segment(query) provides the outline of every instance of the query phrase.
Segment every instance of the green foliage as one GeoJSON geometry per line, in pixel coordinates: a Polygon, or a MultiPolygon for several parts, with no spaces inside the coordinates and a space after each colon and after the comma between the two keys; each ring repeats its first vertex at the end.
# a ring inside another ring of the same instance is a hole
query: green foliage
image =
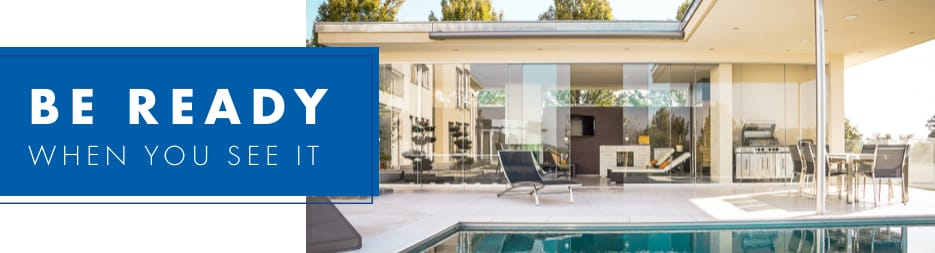
{"type": "Polygon", "coordinates": [[[679,7],[677,11],[676,19],[680,21],[684,21],[683,20],[687,14],[687,12],[690,6],[692,1],[690,0],[685,0],[679,7]]]}
{"type": "Polygon", "coordinates": [[[614,105],[616,101],[616,96],[612,90],[571,90],[569,93],[570,104],[575,105],[588,105],[605,107],[614,105]]]}
{"type": "Polygon", "coordinates": [[[315,21],[350,22],[385,22],[394,21],[401,5],[403,4],[405,0],[327,0],[320,5],[318,11],[318,17],[315,21]]]}
{"type": "MultiPolygon", "coordinates": [[[[318,7],[318,15],[316,22],[326,21],[327,22],[386,22],[395,21],[399,9],[405,0],[326,0],[318,7]]],[[[317,33],[313,32],[313,38],[311,43],[306,43],[310,46],[319,46],[317,38],[317,33]]]]}
{"type": "Polygon", "coordinates": [[[615,106],[617,102],[616,95],[614,90],[559,90],[548,93],[546,104],[550,106],[576,106],[583,105],[587,106],[606,107],[615,106]]]}
{"type": "Polygon", "coordinates": [[[659,106],[663,107],[672,106],[684,106],[689,104],[687,91],[682,90],[673,89],[669,90],[632,90],[622,91],[617,98],[619,106],[647,107],[645,106],[659,106]]]}
{"type": "Polygon", "coordinates": [[[688,127],[686,119],[677,115],[673,115],[668,108],[664,107],[658,109],[652,119],[649,127],[647,131],[650,136],[651,147],[673,147],[676,145],[683,145],[688,137],[688,127]]]}
{"type": "Polygon", "coordinates": [[[434,12],[435,11],[430,11],[430,13],[428,17],[428,21],[432,21],[433,22],[439,21],[439,20],[436,16],[434,12]]]}
{"type": "Polygon", "coordinates": [[[684,145],[688,136],[689,131],[688,128],[688,123],[686,119],[680,116],[675,115],[671,119],[671,136],[673,137],[672,141],[672,145],[684,145]]]}
{"type": "Polygon", "coordinates": [[[588,106],[607,107],[614,106],[645,107],[654,106],[658,107],[685,106],[689,104],[687,91],[681,90],[628,90],[620,91],[606,89],[608,90],[561,90],[550,92],[547,96],[546,105],[553,106],[588,106]]]}
{"type": "Polygon", "coordinates": [[[503,12],[498,13],[492,9],[492,6],[490,0],[441,0],[442,14],[442,21],[497,21],[502,20],[503,12]]]}
{"type": "Polygon", "coordinates": [[[379,159],[381,161],[390,161],[392,159],[391,155],[385,152],[380,152],[379,159]]]}
{"type": "Polygon", "coordinates": [[[935,138],[935,116],[932,116],[927,122],[926,127],[932,132],[927,136],[930,138],[935,138]]]}
{"type": "Polygon", "coordinates": [[[501,106],[505,105],[505,101],[506,97],[504,90],[500,89],[501,90],[482,90],[478,92],[477,99],[479,105],[494,106],[501,106]]]}
{"type": "Polygon", "coordinates": [[[857,129],[856,125],[854,125],[849,121],[846,117],[844,122],[845,134],[845,150],[849,152],[860,152],[860,141],[863,137],[863,134],[857,129]]]}
{"type": "Polygon", "coordinates": [[[612,9],[609,4],[608,0],[554,0],[554,5],[550,6],[549,9],[539,15],[539,20],[613,20],[612,9]]]}

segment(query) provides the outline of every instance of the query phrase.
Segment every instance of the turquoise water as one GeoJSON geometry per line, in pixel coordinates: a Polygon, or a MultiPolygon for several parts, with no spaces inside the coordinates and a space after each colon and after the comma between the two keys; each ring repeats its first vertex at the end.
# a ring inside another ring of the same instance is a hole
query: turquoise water
{"type": "Polygon", "coordinates": [[[507,252],[546,252],[550,253],[593,252],[866,252],[935,252],[935,227],[930,224],[918,225],[901,225],[897,224],[848,226],[816,226],[806,225],[800,228],[791,228],[787,225],[782,228],[772,228],[768,225],[759,230],[756,223],[747,223],[734,230],[724,225],[713,229],[685,229],[685,226],[674,228],[661,227],[655,231],[653,227],[623,228],[604,230],[592,228],[588,229],[579,229],[564,227],[550,232],[543,228],[518,227],[513,231],[501,226],[491,230],[481,227],[457,228],[446,234],[441,235],[440,239],[414,248],[413,252],[482,252],[486,253],[507,252]]]}

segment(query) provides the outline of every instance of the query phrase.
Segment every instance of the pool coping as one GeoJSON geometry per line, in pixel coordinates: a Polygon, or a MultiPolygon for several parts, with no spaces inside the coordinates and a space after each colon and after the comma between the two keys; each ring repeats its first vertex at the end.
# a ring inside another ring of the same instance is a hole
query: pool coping
{"type": "Polygon", "coordinates": [[[607,232],[611,230],[644,231],[686,231],[738,229],[736,230],[770,229],[808,228],[901,225],[935,225],[935,215],[915,215],[898,217],[886,216],[869,216],[856,218],[824,217],[778,220],[730,220],[679,222],[645,222],[637,223],[615,222],[587,222],[565,223],[519,222],[457,222],[423,239],[411,244],[399,252],[420,252],[437,245],[455,233],[461,231],[517,231],[532,232],[546,230],[550,232],[564,232],[568,231],[581,232],[607,232]]]}

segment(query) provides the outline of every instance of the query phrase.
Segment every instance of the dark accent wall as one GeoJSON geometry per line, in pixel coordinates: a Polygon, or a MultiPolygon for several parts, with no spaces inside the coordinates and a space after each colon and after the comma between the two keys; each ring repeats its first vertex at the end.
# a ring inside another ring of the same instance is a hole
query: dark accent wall
{"type": "Polygon", "coordinates": [[[571,155],[572,163],[576,164],[576,172],[580,174],[599,174],[599,147],[602,145],[623,145],[623,108],[617,107],[574,107],[570,108],[570,115],[575,115],[590,116],[594,117],[595,132],[593,136],[580,136],[570,137],[571,155]]]}

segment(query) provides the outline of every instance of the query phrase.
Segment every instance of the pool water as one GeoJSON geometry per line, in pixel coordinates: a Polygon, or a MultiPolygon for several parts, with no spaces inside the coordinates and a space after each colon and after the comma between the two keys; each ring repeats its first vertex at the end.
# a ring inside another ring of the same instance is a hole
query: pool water
{"type": "Polygon", "coordinates": [[[935,252],[935,224],[918,224],[908,225],[892,224],[851,226],[845,225],[823,226],[819,223],[803,224],[799,227],[780,226],[783,228],[772,228],[768,225],[758,229],[756,223],[746,223],[735,228],[725,225],[707,229],[686,229],[686,226],[676,227],[659,226],[657,230],[650,226],[624,227],[610,229],[579,226],[550,226],[555,230],[549,231],[547,226],[517,226],[511,231],[507,226],[499,226],[489,229],[479,226],[457,228],[443,238],[414,248],[411,252],[482,252],[486,253],[505,252],[546,252],[550,253],[593,252],[935,252]]]}

